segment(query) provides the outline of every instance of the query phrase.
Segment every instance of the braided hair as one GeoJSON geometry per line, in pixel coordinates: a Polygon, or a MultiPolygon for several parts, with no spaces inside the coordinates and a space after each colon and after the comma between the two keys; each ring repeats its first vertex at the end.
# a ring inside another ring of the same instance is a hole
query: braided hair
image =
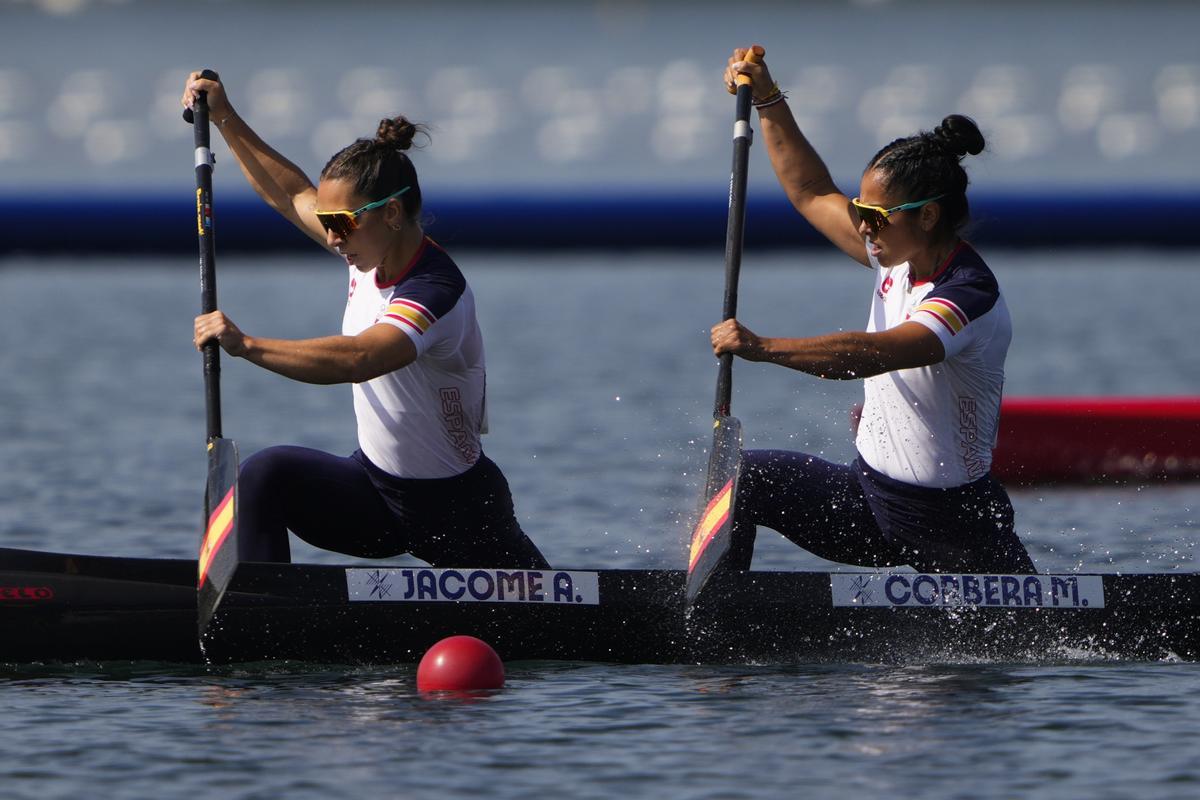
{"type": "Polygon", "coordinates": [[[923,131],[909,137],[896,139],[881,149],[870,161],[866,171],[877,169],[883,173],[886,188],[909,202],[944,195],[938,202],[942,211],[938,225],[940,229],[953,233],[962,229],[969,220],[969,208],[966,193],[968,177],[960,162],[963,156],[981,153],[985,146],[984,138],[974,121],[968,117],[956,114],[948,116],[932,131],[923,131]]]}
{"type": "Polygon", "coordinates": [[[383,198],[407,186],[412,187],[398,198],[408,219],[415,220],[420,216],[422,202],[421,192],[415,168],[405,152],[414,146],[414,138],[419,134],[429,139],[428,129],[423,125],[414,123],[402,116],[380,120],[374,139],[360,138],[334,155],[321,171],[320,180],[345,180],[350,182],[358,194],[370,200],[383,198]]]}

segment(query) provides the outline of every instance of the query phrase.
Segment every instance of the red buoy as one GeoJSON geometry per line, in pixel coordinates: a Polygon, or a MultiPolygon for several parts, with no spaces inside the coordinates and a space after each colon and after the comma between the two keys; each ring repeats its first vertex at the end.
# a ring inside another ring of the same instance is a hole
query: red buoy
{"type": "Polygon", "coordinates": [[[497,689],[503,687],[505,678],[502,661],[489,644],[473,636],[457,635],[443,639],[431,647],[420,661],[417,672],[417,687],[419,691],[435,691],[444,690],[455,691],[497,689]]]}

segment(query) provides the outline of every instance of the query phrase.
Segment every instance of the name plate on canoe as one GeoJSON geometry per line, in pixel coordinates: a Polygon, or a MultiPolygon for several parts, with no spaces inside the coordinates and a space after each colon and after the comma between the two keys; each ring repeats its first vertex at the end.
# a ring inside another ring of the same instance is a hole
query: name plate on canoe
{"type": "Polygon", "coordinates": [[[599,605],[599,573],[549,570],[396,568],[392,569],[345,569],[349,601],[354,602],[466,602],[599,605]]]}
{"type": "Polygon", "coordinates": [[[1103,577],[1098,575],[1012,575],[889,573],[831,573],[832,604],[836,607],[976,607],[1070,609],[1105,607],[1103,577]]]}

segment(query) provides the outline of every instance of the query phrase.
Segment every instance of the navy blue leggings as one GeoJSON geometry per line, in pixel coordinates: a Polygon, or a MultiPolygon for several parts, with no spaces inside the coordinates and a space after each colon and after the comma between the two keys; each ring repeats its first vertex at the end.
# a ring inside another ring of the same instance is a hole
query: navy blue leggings
{"type": "Polygon", "coordinates": [[[745,451],[739,479],[731,546],[727,559],[729,569],[750,569],[757,525],[769,526],[808,551],[827,560],[860,566],[882,567],[908,564],[921,572],[1035,573],[1033,563],[1014,532],[1012,507],[1001,485],[989,477],[962,487],[936,489],[903,484],[883,476],[858,460],[850,465],[834,464],[803,453],[773,450],[745,451]]]}
{"type": "Polygon", "coordinates": [[[444,479],[400,479],[373,466],[360,451],[346,458],[302,447],[277,446],[256,453],[241,464],[238,481],[239,558],[246,561],[290,562],[289,529],[304,541],[319,548],[363,558],[385,558],[410,553],[434,566],[486,566],[545,569],[550,566],[516,521],[509,487],[499,468],[484,456],[464,474],[444,479]]]}

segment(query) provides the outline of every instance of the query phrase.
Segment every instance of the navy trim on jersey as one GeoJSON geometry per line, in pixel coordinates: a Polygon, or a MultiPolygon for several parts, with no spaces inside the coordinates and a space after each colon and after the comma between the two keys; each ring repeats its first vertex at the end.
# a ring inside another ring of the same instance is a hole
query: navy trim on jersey
{"type": "Polygon", "coordinates": [[[934,286],[921,303],[936,299],[943,299],[951,302],[966,316],[968,322],[984,315],[993,308],[999,297],[999,285],[993,273],[976,251],[968,244],[962,243],[952,256],[948,267],[933,279],[934,286]]]}
{"type": "Polygon", "coordinates": [[[458,302],[466,288],[466,280],[457,266],[447,253],[427,238],[417,261],[408,270],[404,278],[394,286],[388,302],[404,300],[418,303],[428,311],[434,321],[449,312],[458,302]]]}

